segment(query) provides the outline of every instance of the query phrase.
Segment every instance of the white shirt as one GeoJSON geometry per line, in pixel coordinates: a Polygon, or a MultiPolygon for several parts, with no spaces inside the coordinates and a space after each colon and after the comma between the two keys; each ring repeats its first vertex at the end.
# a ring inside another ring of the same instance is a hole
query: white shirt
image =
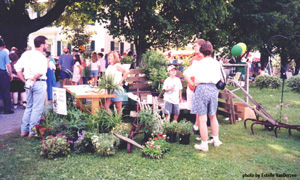
{"type": "Polygon", "coordinates": [[[98,70],[98,66],[100,66],[100,62],[98,59],[95,63],[91,61],[91,71],[98,70]]]}
{"type": "Polygon", "coordinates": [[[37,74],[42,74],[42,76],[38,79],[47,79],[46,72],[47,74],[48,63],[47,59],[44,54],[39,51],[35,50],[32,50],[24,52],[18,61],[14,66],[17,72],[21,72],[24,67],[24,75],[25,79],[29,79],[34,77],[37,74]]]}
{"type": "Polygon", "coordinates": [[[114,77],[114,83],[116,84],[120,84],[120,82],[122,79],[122,72],[117,70],[117,64],[113,64],[115,65],[109,65],[106,70],[105,73],[106,76],[111,75],[114,77]]]}
{"type": "Polygon", "coordinates": [[[163,87],[163,89],[168,89],[174,87],[174,89],[170,91],[164,93],[164,100],[170,103],[175,104],[179,104],[179,93],[182,88],[182,84],[180,79],[177,77],[172,78],[168,77],[164,82],[163,87]]]}
{"type": "MultiPolygon", "coordinates": [[[[193,64],[185,70],[183,74],[188,76],[189,77],[195,76],[195,83],[212,83],[216,84],[217,82],[223,78],[221,72],[221,67],[220,63],[216,60],[210,57],[207,57],[201,60],[196,63],[193,62],[193,64]]],[[[225,74],[224,72],[224,77],[226,80],[225,74]]]]}
{"type": "Polygon", "coordinates": [[[100,63],[101,72],[105,72],[106,70],[106,66],[105,68],[106,62],[104,58],[101,58],[98,60],[100,63]]]}

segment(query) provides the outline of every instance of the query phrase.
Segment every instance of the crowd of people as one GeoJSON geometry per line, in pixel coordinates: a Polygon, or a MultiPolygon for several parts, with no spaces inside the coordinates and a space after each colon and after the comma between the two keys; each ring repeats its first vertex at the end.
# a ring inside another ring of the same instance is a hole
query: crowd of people
{"type": "MultiPolygon", "coordinates": [[[[183,73],[184,79],[188,82],[187,93],[188,108],[191,114],[195,114],[196,118],[194,130],[199,130],[200,136],[197,140],[201,140],[201,144],[195,144],[195,149],[202,151],[208,151],[208,143],[213,143],[216,148],[223,143],[219,140],[219,126],[216,114],[218,105],[218,97],[219,91],[216,86],[217,82],[222,79],[221,70],[222,72],[222,66],[218,61],[212,58],[213,50],[212,44],[208,41],[201,39],[195,41],[194,44],[195,55],[192,59],[190,65],[183,73]],[[209,123],[211,127],[211,137],[208,137],[208,127],[209,123]]],[[[167,68],[169,76],[164,82],[163,87],[163,91],[165,91],[164,98],[164,107],[163,111],[166,115],[167,120],[172,114],[174,122],[177,122],[178,116],[180,111],[179,108],[179,104],[182,100],[181,89],[182,91],[182,85],[180,79],[176,75],[176,68],[173,64],[167,68]]]]}
{"type": "Polygon", "coordinates": [[[61,54],[56,62],[48,50],[47,38],[44,36],[39,36],[34,39],[34,48],[26,51],[22,53],[13,47],[10,52],[6,50],[5,42],[0,38],[0,99],[3,99],[3,109],[0,109],[3,114],[11,114],[15,112],[11,109],[16,109],[19,104],[25,108],[22,120],[20,136],[32,138],[35,134],[32,128],[39,123],[47,98],[51,104],[52,96],[52,87],[64,87],[66,84],[71,85],[79,85],[87,82],[84,78],[85,74],[84,70],[89,71],[91,75],[86,79],[91,79],[93,85],[97,85],[98,79],[102,76],[113,76],[116,84],[119,84],[119,91],[114,93],[118,97],[106,99],[105,109],[110,112],[109,106],[114,103],[118,113],[121,113],[123,96],[124,96],[123,84],[128,75],[129,70],[123,67],[120,62],[120,55],[114,51],[109,52],[105,57],[102,53],[93,52],[91,55],[91,62],[85,60],[77,47],[73,49],[72,55],[68,47],[64,47],[62,56],[61,54]]]}

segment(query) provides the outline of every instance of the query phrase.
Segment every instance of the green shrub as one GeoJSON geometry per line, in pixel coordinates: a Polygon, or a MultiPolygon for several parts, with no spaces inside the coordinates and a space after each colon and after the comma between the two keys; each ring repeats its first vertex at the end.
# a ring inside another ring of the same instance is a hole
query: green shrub
{"type": "Polygon", "coordinates": [[[95,151],[98,155],[105,156],[109,156],[114,155],[116,154],[116,150],[120,142],[120,140],[116,137],[114,135],[108,134],[100,134],[98,135],[93,135],[91,138],[95,151]]]}
{"type": "Polygon", "coordinates": [[[64,156],[68,154],[70,150],[69,143],[67,140],[67,137],[62,135],[63,134],[57,134],[57,136],[55,137],[51,135],[52,136],[47,136],[46,138],[41,141],[41,155],[49,159],[55,159],[53,158],[64,156]]]}
{"type": "Polygon", "coordinates": [[[296,75],[298,76],[294,76],[290,78],[285,82],[287,82],[287,86],[289,87],[294,91],[299,93],[300,91],[300,75],[296,75]]]}
{"type": "Polygon", "coordinates": [[[177,129],[178,123],[173,122],[175,121],[169,122],[171,121],[166,121],[166,123],[165,121],[163,125],[162,125],[164,133],[168,134],[171,133],[176,133],[177,131],[177,129]]]}
{"type": "Polygon", "coordinates": [[[143,125],[145,127],[143,128],[145,133],[149,133],[153,132],[154,126],[154,115],[152,111],[152,109],[148,108],[144,108],[146,109],[141,109],[141,111],[139,113],[139,120],[142,126],[143,125]]]}
{"type": "Polygon", "coordinates": [[[186,121],[186,119],[183,120],[178,123],[178,134],[187,135],[192,133],[192,129],[193,125],[190,121],[186,121]]]}
{"type": "Polygon", "coordinates": [[[141,71],[142,69],[145,73],[147,78],[152,81],[152,84],[150,84],[154,91],[160,92],[162,89],[163,82],[168,76],[167,70],[168,60],[163,54],[157,51],[153,51],[149,50],[143,55],[142,60],[141,71]]]}
{"type": "Polygon", "coordinates": [[[281,79],[277,76],[261,75],[260,75],[255,78],[255,86],[261,88],[259,89],[267,88],[271,87],[272,89],[276,89],[280,87],[281,81],[281,79]]]}
{"type": "Polygon", "coordinates": [[[134,60],[133,57],[129,56],[127,56],[123,57],[123,59],[121,61],[122,64],[133,64],[134,60]]]}
{"type": "Polygon", "coordinates": [[[128,137],[129,136],[129,132],[131,128],[131,124],[129,123],[121,123],[119,124],[115,127],[113,128],[111,132],[114,133],[120,134],[121,135],[125,137],[128,137]]]}

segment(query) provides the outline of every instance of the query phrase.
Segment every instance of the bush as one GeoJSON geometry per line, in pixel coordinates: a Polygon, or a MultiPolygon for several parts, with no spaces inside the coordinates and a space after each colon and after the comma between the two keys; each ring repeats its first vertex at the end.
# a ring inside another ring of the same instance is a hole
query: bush
{"type": "Polygon", "coordinates": [[[125,137],[128,137],[129,136],[129,132],[131,128],[131,124],[129,123],[121,123],[119,124],[115,127],[113,128],[111,132],[114,133],[120,134],[121,135],[125,137]]]}
{"type": "Polygon", "coordinates": [[[162,90],[163,81],[168,77],[167,69],[168,61],[166,57],[161,53],[157,51],[153,51],[149,50],[143,55],[142,60],[142,65],[140,66],[141,68],[145,73],[147,78],[152,81],[151,87],[156,91],[159,92],[162,90]]]}
{"type": "Polygon", "coordinates": [[[287,82],[287,86],[289,87],[294,91],[299,93],[300,91],[300,75],[296,75],[298,76],[294,76],[290,78],[285,82],[287,82]]]}
{"type": "Polygon", "coordinates": [[[53,159],[57,157],[64,156],[68,154],[70,150],[69,143],[66,136],[64,136],[60,133],[55,137],[51,135],[52,136],[47,136],[46,138],[41,141],[41,152],[40,154],[49,159],[53,159]]]}
{"type": "Polygon", "coordinates": [[[259,89],[267,88],[271,87],[272,89],[276,89],[280,87],[281,81],[281,79],[277,76],[261,75],[260,75],[255,78],[255,86],[261,88],[259,89]]]}
{"type": "Polygon", "coordinates": [[[127,56],[123,57],[123,59],[121,61],[122,64],[133,64],[134,60],[133,57],[129,56],[127,56]]]}
{"type": "Polygon", "coordinates": [[[95,151],[98,155],[105,156],[111,156],[116,154],[116,150],[120,142],[120,140],[116,137],[114,135],[108,134],[101,134],[99,135],[94,135],[91,137],[92,141],[95,151]]]}
{"type": "Polygon", "coordinates": [[[178,134],[187,135],[192,133],[193,124],[189,121],[186,121],[186,119],[183,120],[178,123],[178,134]]]}
{"type": "Polygon", "coordinates": [[[177,127],[178,123],[173,122],[175,121],[171,122],[167,121],[166,122],[165,121],[163,125],[162,125],[164,133],[168,134],[171,133],[176,133],[177,131],[177,127]]]}

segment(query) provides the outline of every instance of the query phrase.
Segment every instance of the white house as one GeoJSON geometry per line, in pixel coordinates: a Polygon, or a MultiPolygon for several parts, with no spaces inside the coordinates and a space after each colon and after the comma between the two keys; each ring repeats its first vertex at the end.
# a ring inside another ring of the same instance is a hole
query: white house
{"type": "MultiPolygon", "coordinates": [[[[87,31],[96,32],[92,35],[91,40],[89,47],[91,51],[101,52],[105,54],[113,50],[118,51],[121,55],[124,52],[128,53],[130,51],[135,52],[134,45],[126,42],[119,39],[115,39],[109,34],[107,29],[105,28],[105,24],[100,25],[98,22],[93,25],[87,25],[87,31]]],[[[64,35],[61,27],[52,27],[48,26],[50,27],[45,27],[37,31],[30,34],[28,40],[28,46],[34,47],[33,42],[34,38],[40,35],[46,36],[48,38],[49,50],[53,56],[59,56],[63,52],[63,47],[68,45],[65,35],[64,35]]],[[[38,17],[41,13],[35,12],[29,7],[28,12],[31,19],[38,17]]]]}

